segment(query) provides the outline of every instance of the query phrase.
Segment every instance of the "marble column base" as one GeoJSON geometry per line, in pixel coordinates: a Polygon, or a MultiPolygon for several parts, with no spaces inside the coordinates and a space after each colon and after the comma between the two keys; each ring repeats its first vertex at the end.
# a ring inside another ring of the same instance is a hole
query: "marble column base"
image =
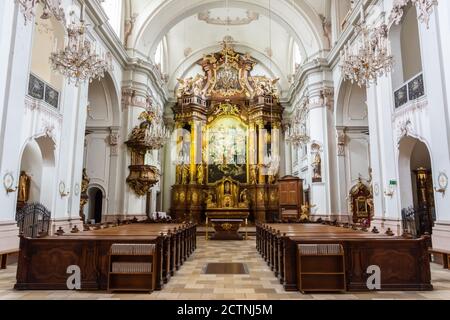
{"type": "Polygon", "coordinates": [[[0,221],[0,252],[3,251],[19,250],[19,236],[18,238],[19,230],[16,221],[0,221]]]}
{"type": "Polygon", "coordinates": [[[436,221],[434,229],[433,227],[432,238],[432,243],[434,248],[442,249],[446,250],[450,250],[450,221],[436,221]]]}

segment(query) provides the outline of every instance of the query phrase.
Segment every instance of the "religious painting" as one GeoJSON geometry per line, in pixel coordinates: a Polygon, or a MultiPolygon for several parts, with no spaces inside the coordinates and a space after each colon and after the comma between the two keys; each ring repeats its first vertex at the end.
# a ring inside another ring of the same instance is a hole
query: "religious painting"
{"type": "Polygon", "coordinates": [[[207,137],[208,144],[207,148],[208,166],[208,183],[214,183],[226,177],[230,177],[239,182],[243,183],[247,183],[247,128],[240,120],[233,117],[221,117],[208,128],[207,137]]]}
{"type": "Polygon", "coordinates": [[[239,80],[239,70],[227,64],[217,69],[216,80],[216,84],[214,88],[215,91],[220,93],[224,95],[232,95],[237,92],[242,90],[239,80]]]}
{"type": "Polygon", "coordinates": [[[28,89],[28,95],[36,99],[43,100],[44,98],[45,83],[32,74],[30,74],[28,89]]]}
{"type": "Polygon", "coordinates": [[[357,213],[358,217],[367,217],[368,212],[367,203],[367,198],[365,197],[358,197],[357,202],[357,213]]]}
{"type": "Polygon", "coordinates": [[[408,96],[407,87],[406,85],[394,92],[395,107],[396,109],[400,107],[408,102],[408,96]]]}
{"type": "Polygon", "coordinates": [[[45,102],[46,102],[53,107],[57,109],[58,109],[59,105],[59,95],[58,91],[54,90],[54,89],[47,85],[45,87],[45,102]]]}
{"type": "Polygon", "coordinates": [[[422,74],[412,80],[408,83],[409,99],[410,100],[415,100],[425,95],[424,87],[423,76],[422,74]]]}

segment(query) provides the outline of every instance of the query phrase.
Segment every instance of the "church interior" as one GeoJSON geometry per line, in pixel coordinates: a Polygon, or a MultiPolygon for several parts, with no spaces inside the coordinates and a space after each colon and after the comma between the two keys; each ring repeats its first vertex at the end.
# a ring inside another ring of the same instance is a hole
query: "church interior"
{"type": "Polygon", "coordinates": [[[435,0],[0,0],[0,178],[0,300],[58,299],[245,300],[291,300],[450,299],[450,88],[450,40],[450,1],[435,0]]]}

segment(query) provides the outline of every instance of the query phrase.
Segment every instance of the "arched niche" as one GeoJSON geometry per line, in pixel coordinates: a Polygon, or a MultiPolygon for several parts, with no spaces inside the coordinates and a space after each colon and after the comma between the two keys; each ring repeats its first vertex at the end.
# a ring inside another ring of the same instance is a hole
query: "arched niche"
{"type": "Polygon", "coordinates": [[[392,26],[389,33],[389,39],[391,43],[392,53],[395,62],[394,69],[392,73],[392,85],[394,90],[398,89],[406,82],[410,80],[422,72],[422,61],[420,43],[419,30],[416,7],[410,4],[404,8],[404,14],[400,24],[392,26]]]}
{"type": "Polygon", "coordinates": [[[21,159],[20,170],[30,177],[29,194],[28,202],[39,202],[51,210],[52,206],[53,196],[55,192],[54,188],[55,182],[55,153],[54,155],[55,145],[53,139],[47,136],[39,136],[28,141],[23,150],[21,159]]]}
{"type": "Polygon", "coordinates": [[[431,224],[435,218],[435,208],[433,184],[433,171],[431,158],[429,150],[425,143],[413,137],[407,136],[400,140],[399,147],[399,188],[401,204],[402,209],[414,208],[417,213],[416,228],[420,236],[425,232],[432,232],[431,224]]]}
{"type": "Polygon", "coordinates": [[[87,122],[87,128],[94,127],[94,128],[101,127],[105,127],[118,126],[120,123],[120,107],[118,95],[112,78],[109,73],[106,73],[104,78],[100,80],[95,79],[89,84],[88,91],[88,100],[89,104],[87,122]]]}
{"type": "MultiPolygon", "coordinates": [[[[62,49],[64,45],[65,33],[64,26],[52,16],[50,19],[36,19],[36,23],[34,27],[33,36],[33,40],[31,60],[31,72],[40,79],[48,84],[60,93],[63,88],[64,80],[63,76],[58,73],[53,71],[49,60],[52,52],[56,49],[62,49]]],[[[36,17],[40,17],[43,12],[42,4],[37,4],[36,17]]]]}
{"type": "Polygon", "coordinates": [[[368,127],[368,115],[367,98],[366,89],[358,86],[358,85],[349,81],[343,81],[340,88],[336,107],[335,116],[336,126],[351,126],[368,127]]]}
{"type": "Polygon", "coordinates": [[[105,212],[105,195],[104,190],[101,186],[94,185],[89,188],[88,191],[89,200],[88,205],[88,211],[87,220],[88,222],[101,223],[105,212]]]}

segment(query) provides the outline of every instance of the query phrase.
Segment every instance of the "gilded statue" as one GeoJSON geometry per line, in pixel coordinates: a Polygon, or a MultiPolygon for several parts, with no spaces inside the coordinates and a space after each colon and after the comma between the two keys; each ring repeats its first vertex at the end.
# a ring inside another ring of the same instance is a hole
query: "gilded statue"
{"type": "Polygon", "coordinates": [[[250,202],[248,196],[248,190],[246,189],[244,189],[240,194],[239,200],[240,198],[239,207],[242,208],[249,208],[250,206],[250,202]]]}
{"type": "Polygon", "coordinates": [[[31,181],[31,177],[27,175],[25,171],[21,171],[21,173],[19,179],[19,190],[18,201],[24,203],[26,203],[29,199],[30,187],[31,181]]]}
{"type": "Polygon", "coordinates": [[[197,173],[197,182],[199,185],[203,185],[205,181],[205,171],[203,163],[198,166],[197,173]]]}
{"type": "Polygon", "coordinates": [[[189,176],[190,172],[189,165],[183,165],[182,168],[182,183],[180,184],[187,185],[189,182],[189,176]]]}
{"type": "Polygon", "coordinates": [[[315,181],[319,181],[322,179],[321,170],[321,157],[319,152],[317,152],[315,156],[315,157],[314,161],[312,165],[313,169],[313,178],[315,181]]]}
{"type": "Polygon", "coordinates": [[[257,184],[258,170],[258,169],[257,165],[252,165],[250,169],[250,184],[257,184]]]}
{"type": "Polygon", "coordinates": [[[214,202],[213,194],[210,190],[207,194],[206,205],[208,209],[210,208],[214,208],[218,205],[214,202]]]}
{"type": "Polygon", "coordinates": [[[176,168],[176,184],[182,184],[182,167],[181,165],[177,165],[176,168]]]}
{"type": "Polygon", "coordinates": [[[88,177],[86,168],[84,168],[82,174],[81,192],[81,194],[86,194],[87,192],[90,181],[89,177],[88,177]]]}
{"type": "Polygon", "coordinates": [[[316,205],[312,205],[312,206],[308,204],[305,204],[301,206],[301,212],[300,221],[309,221],[310,217],[310,209],[316,207],[316,205]]]}

